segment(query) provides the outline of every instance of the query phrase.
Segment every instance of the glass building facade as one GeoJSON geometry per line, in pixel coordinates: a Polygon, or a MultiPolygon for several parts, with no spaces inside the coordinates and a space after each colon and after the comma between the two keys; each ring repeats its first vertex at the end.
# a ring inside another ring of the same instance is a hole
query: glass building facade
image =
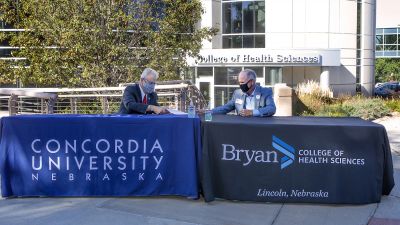
{"type": "MultiPolygon", "coordinates": [[[[219,29],[221,31],[222,49],[255,48],[264,49],[266,37],[265,12],[265,0],[223,0],[216,4],[221,4],[221,23],[219,29]]],[[[276,83],[282,83],[282,67],[256,66],[247,66],[227,65],[225,66],[203,66],[193,67],[191,70],[196,79],[195,80],[200,90],[203,94],[208,102],[214,107],[222,105],[229,101],[234,91],[239,88],[237,78],[240,71],[244,69],[251,69],[255,71],[257,75],[257,83],[263,86],[272,86],[276,83]]]]}
{"type": "MultiPolygon", "coordinates": [[[[312,80],[320,83],[321,87],[332,89],[334,97],[342,93],[354,95],[358,91],[366,95],[372,95],[374,88],[375,40],[375,0],[368,1],[356,0],[349,1],[345,0],[337,1],[328,0],[298,1],[233,0],[202,0],[205,12],[199,24],[199,28],[208,27],[213,27],[219,30],[211,41],[203,41],[203,46],[199,53],[200,57],[187,60],[193,75],[192,79],[210,102],[212,108],[226,103],[230,98],[233,91],[239,87],[237,83],[237,75],[242,69],[251,68],[255,70],[258,76],[256,82],[263,86],[273,87],[275,83],[284,83],[288,86],[294,88],[299,84],[312,80]],[[310,57],[318,60],[308,61],[296,60],[310,57]]],[[[394,45],[394,41],[388,40],[381,45],[394,45]]]]}
{"type": "MultiPolygon", "coordinates": [[[[11,50],[9,43],[9,40],[4,40],[0,42],[0,58],[7,58],[12,57],[11,52],[12,48],[11,50]]],[[[12,27],[5,23],[6,22],[0,21],[0,26],[1,32],[11,32],[12,28],[12,27]]]]}
{"type": "Polygon", "coordinates": [[[232,1],[222,0],[222,36],[223,48],[265,48],[265,1],[232,1]]]}
{"type": "Polygon", "coordinates": [[[380,28],[376,29],[376,57],[384,57],[391,58],[400,57],[400,27],[396,27],[398,28],[380,28]]]}
{"type": "Polygon", "coordinates": [[[190,69],[190,73],[196,76],[196,80],[198,84],[200,90],[205,97],[208,103],[213,99],[214,101],[214,106],[219,106],[224,104],[228,102],[231,98],[232,94],[235,90],[239,88],[238,79],[238,73],[244,69],[251,69],[255,71],[257,75],[257,79],[256,81],[259,85],[272,87],[274,84],[282,82],[282,67],[249,66],[235,66],[221,67],[215,66],[213,67],[193,67],[190,69]],[[213,91],[210,90],[213,88],[213,91]]]}

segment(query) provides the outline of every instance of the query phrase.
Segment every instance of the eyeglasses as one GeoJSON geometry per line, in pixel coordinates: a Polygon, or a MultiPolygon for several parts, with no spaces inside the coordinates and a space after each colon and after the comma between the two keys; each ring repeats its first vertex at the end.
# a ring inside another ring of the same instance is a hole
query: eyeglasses
{"type": "Polygon", "coordinates": [[[143,79],[144,81],[145,82],[149,84],[154,85],[156,84],[156,82],[152,82],[145,79],[143,79]]]}

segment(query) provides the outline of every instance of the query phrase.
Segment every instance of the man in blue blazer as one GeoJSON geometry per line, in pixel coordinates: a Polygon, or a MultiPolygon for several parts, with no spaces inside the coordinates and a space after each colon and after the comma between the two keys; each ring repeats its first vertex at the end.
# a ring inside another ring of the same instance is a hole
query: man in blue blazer
{"type": "Polygon", "coordinates": [[[234,91],[232,98],[228,103],[222,106],[217,107],[212,110],[213,114],[225,114],[231,112],[232,110],[236,110],[236,114],[242,116],[246,117],[255,116],[263,117],[267,116],[271,116],[275,114],[276,108],[274,103],[272,89],[270,88],[262,87],[256,84],[256,72],[250,69],[245,69],[239,73],[238,79],[240,87],[241,88],[234,91]]]}
{"type": "Polygon", "coordinates": [[[141,74],[141,78],[138,84],[134,84],[126,87],[124,91],[118,114],[148,114],[152,113],[159,114],[163,114],[167,113],[166,108],[159,106],[157,102],[158,97],[155,91],[155,83],[158,77],[158,73],[154,70],[150,68],[146,68],[141,74]]]}

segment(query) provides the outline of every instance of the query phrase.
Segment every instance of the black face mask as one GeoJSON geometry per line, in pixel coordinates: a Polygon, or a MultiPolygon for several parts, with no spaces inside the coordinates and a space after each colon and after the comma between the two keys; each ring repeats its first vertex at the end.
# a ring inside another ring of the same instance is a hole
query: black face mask
{"type": "Polygon", "coordinates": [[[252,80],[249,80],[249,81],[245,83],[240,85],[240,89],[245,93],[250,90],[250,89],[247,84],[252,80]]]}

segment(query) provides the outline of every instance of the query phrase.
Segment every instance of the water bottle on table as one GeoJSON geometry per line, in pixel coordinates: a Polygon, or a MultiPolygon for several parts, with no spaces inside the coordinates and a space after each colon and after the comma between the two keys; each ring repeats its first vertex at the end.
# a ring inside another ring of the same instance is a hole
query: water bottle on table
{"type": "Polygon", "coordinates": [[[205,121],[212,121],[212,111],[209,106],[207,106],[205,112],[205,121]]]}
{"type": "Polygon", "coordinates": [[[191,118],[195,118],[196,114],[194,105],[192,100],[191,99],[190,104],[188,108],[188,117],[191,118]]]}

